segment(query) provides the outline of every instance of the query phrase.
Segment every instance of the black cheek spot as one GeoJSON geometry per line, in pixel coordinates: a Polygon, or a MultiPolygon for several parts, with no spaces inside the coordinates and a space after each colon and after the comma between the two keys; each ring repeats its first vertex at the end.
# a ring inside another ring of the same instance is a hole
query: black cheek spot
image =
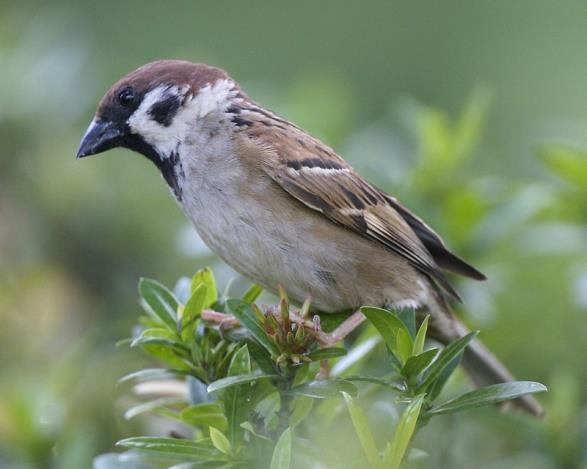
{"type": "Polygon", "coordinates": [[[148,111],[149,115],[157,122],[165,127],[169,127],[178,111],[180,106],[180,96],[172,95],[165,99],[154,104],[148,111]]]}

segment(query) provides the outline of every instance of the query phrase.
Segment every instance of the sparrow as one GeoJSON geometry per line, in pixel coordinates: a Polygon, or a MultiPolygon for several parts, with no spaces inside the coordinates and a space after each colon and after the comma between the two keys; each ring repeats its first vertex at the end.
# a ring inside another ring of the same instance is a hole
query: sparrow
{"type": "MultiPolygon", "coordinates": [[[[365,180],[331,148],[302,129],[252,100],[226,72],[216,67],[179,60],[161,60],[144,65],[116,82],[102,99],[77,151],[77,158],[98,154],[119,146],[144,155],[156,165],[181,208],[204,242],[225,262],[244,276],[273,292],[283,285],[293,301],[301,303],[310,296],[314,308],[325,313],[355,309],[365,305],[393,308],[415,308],[420,319],[430,313],[429,335],[445,345],[469,332],[451,311],[450,301],[460,301],[459,295],[444,275],[445,270],[477,280],[486,279],[481,272],[450,251],[437,233],[395,198],[365,180]]],[[[510,381],[514,377],[476,338],[465,351],[462,364],[476,385],[485,385],[510,381]]],[[[541,415],[543,410],[534,398],[526,396],[513,403],[530,414],[541,415]]]]}

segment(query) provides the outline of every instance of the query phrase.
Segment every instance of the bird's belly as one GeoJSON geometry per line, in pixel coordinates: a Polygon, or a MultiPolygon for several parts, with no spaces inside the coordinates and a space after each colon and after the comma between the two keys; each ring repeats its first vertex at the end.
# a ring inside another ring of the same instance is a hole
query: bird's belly
{"type": "Polygon", "coordinates": [[[184,197],[183,209],[206,244],[229,265],[244,276],[274,292],[282,285],[292,300],[300,303],[310,296],[314,308],[329,312],[334,312],[358,307],[362,305],[420,305],[428,289],[420,274],[402,258],[348,230],[331,222],[321,214],[300,204],[280,189],[272,187],[274,198],[266,190],[262,199],[252,196],[245,200],[234,195],[216,193],[214,197],[206,197],[200,190],[197,201],[184,197]],[[265,200],[272,200],[269,208],[265,200]]]}

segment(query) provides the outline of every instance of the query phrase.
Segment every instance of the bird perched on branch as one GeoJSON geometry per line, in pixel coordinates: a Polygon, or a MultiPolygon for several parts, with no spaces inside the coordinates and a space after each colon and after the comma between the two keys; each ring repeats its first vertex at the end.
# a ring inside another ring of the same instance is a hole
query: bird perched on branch
{"type": "MultiPolygon", "coordinates": [[[[449,271],[477,280],[486,279],[482,273],[448,250],[441,238],[426,224],[394,198],[366,181],[344,160],[329,147],[299,127],[254,102],[223,70],[206,65],[176,60],[163,60],[147,64],[132,72],[113,85],[103,98],[78,150],[78,159],[120,146],[142,154],[157,166],[179,204],[206,244],[231,266],[246,277],[272,291],[283,285],[292,299],[299,302],[311,296],[313,307],[325,312],[336,312],[367,305],[397,308],[414,307],[421,315],[430,313],[429,335],[445,344],[464,335],[467,330],[451,311],[447,300],[461,300],[442,272],[449,271]]],[[[466,350],[462,363],[476,384],[483,385],[512,380],[511,374],[480,342],[475,341],[466,350]]],[[[540,406],[531,396],[516,400],[517,406],[533,414],[543,413],[540,406]]]]}

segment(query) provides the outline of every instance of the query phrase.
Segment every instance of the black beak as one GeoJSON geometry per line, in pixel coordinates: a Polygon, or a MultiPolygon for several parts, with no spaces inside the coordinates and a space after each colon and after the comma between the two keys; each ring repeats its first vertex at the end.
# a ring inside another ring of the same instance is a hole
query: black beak
{"type": "Polygon", "coordinates": [[[103,152],[121,145],[123,141],[124,132],[120,129],[119,125],[109,121],[93,120],[83,137],[78,149],[76,159],[78,159],[103,152]]]}

